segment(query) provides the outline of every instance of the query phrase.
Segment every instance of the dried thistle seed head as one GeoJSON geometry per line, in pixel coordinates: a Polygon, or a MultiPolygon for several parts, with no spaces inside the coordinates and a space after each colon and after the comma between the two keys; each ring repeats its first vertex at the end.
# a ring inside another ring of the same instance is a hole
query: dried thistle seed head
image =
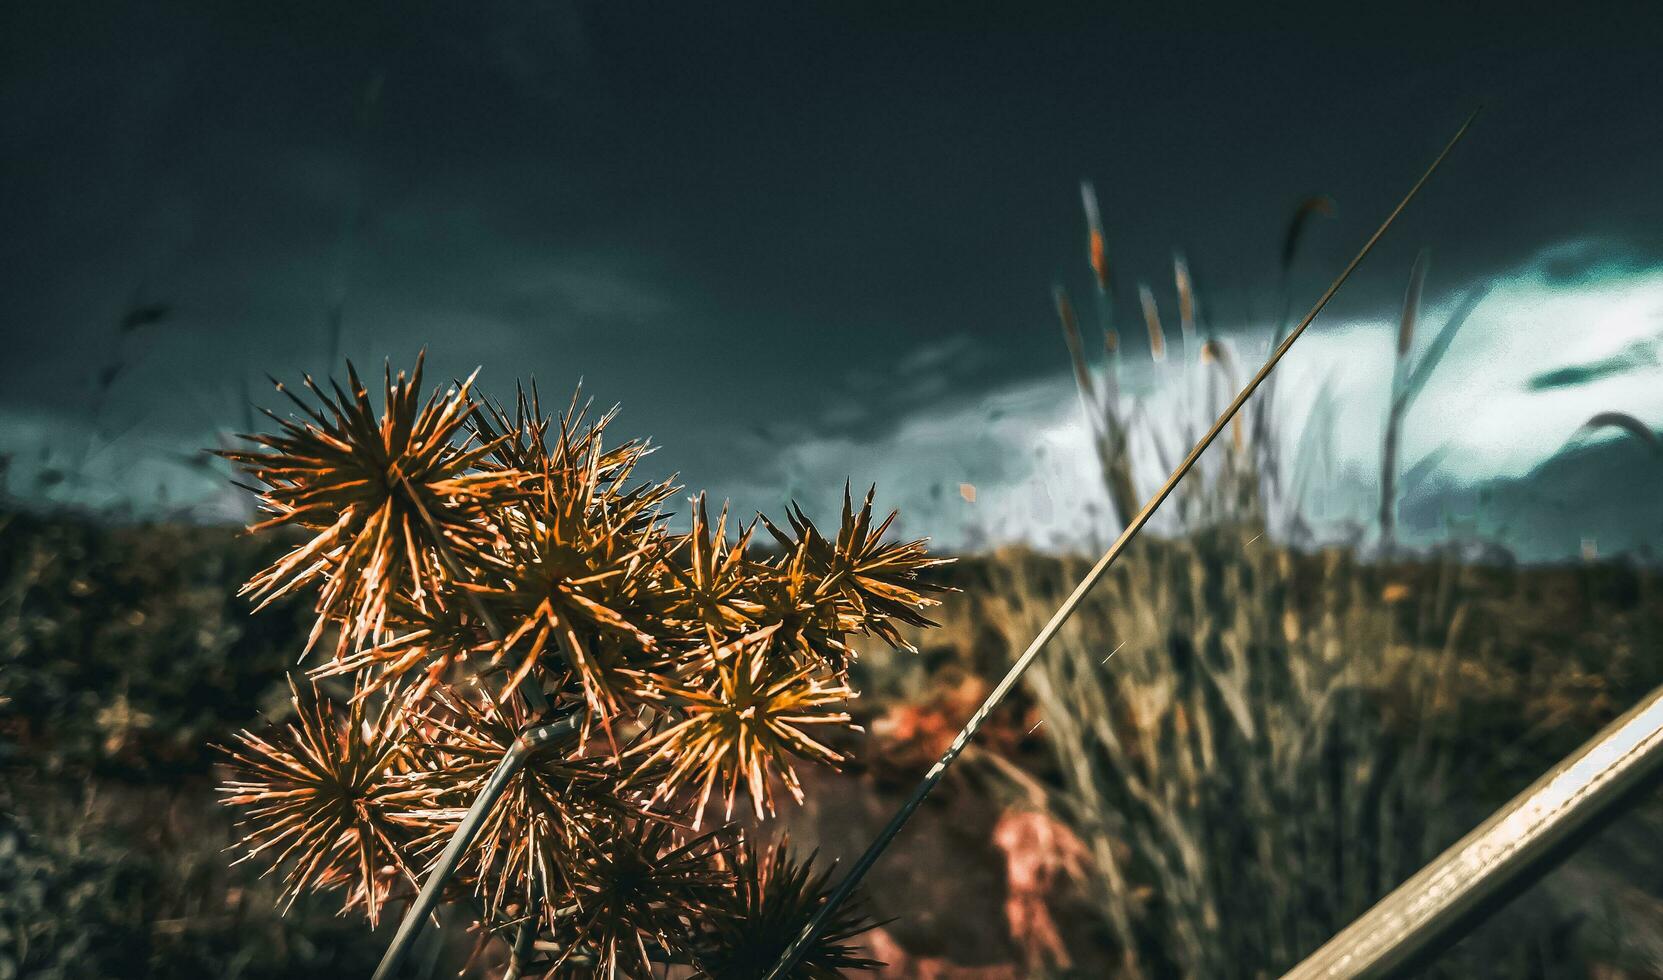
{"type": "Polygon", "coordinates": [[[953,559],[933,559],[928,556],[925,540],[886,544],[882,539],[898,514],[893,510],[875,529],[872,524],[875,487],[870,488],[858,513],[853,508],[847,483],[839,532],[834,551],[831,569],[833,580],[863,620],[864,628],[895,646],[902,645],[890,621],[894,620],[922,628],[936,625],[919,611],[940,603],[930,595],[948,591],[942,586],[917,581],[918,572],[950,563],[953,559]]]}
{"type": "Polygon", "coordinates": [[[405,812],[420,797],[398,773],[402,750],[396,702],[390,699],[378,713],[370,713],[367,698],[355,698],[343,713],[311,687],[305,694],[290,681],[297,721],[269,739],[242,731],[236,745],[226,748],[234,775],[220,787],[224,804],[242,808],[244,860],[260,859],[271,869],[285,867],[283,895],[290,906],[301,891],[346,887],[346,908],[363,906],[373,926],[392,886],[400,880],[416,881],[410,861],[421,835],[405,812]]]}
{"type": "Polygon", "coordinates": [[[603,433],[620,410],[616,406],[591,420],[592,402],[581,401],[581,390],[576,390],[566,411],[556,419],[544,414],[535,383],[528,392],[523,386],[519,389],[512,414],[501,404],[487,401],[469,418],[471,427],[479,443],[493,446],[492,452],[480,460],[480,470],[522,474],[532,486],[541,474],[581,469],[593,471],[599,484],[621,487],[626,483],[638,462],[653,450],[645,441],[631,439],[607,448],[601,447],[603,433]]]}
{"type": "Polygon", "coordinates": [[[256,532],[290,524],[311,532],[311,538],[250,580],[243,589],[263,605],[295,589],[321,579],[317,622],[308,641],[309,650],[328,621],[342,625],[339,653],[363,644],[385,625],[387,600],[400,590],[420,594],[438,590],[452,573],[446,563],[469,562],[490,540],[481,516],[518,496],[518,474],[504,470],[480,472],[475,467],[494,447],[457,442],[473,406],[468,383],[420,402],[421,359],[410,377],[386,375],[382,410],[378,414],[363,384],[349,364],[349,394],[331,382],[332,395],[308,378],[305,385],[317,401],[315,406],[285,390],[305,417],[273,418],[280,432],[244,436],[259,449],[223,453],[257,482],[261,505],[271,516],[253,527],[256,532]]]}
{"type": "MultiPolygon", "coordinates": [[[[799,861],[791,856],[788,839],[784,839],[762,854],[747,840],[731,851],[736,882],[699,921],[701,929],[692,980],[724,980],[765,976],[830,894],[830,870],[814,870],[815,853],[799,861]]],[[[788,976],[792,980],[838,980],[847,971],[868,971],[883,965],[865,956],[850,940],[875,927],[858,892],[840,906],[788,976]]]]}
{"type": "MultiPolygon", "coordinates": [[[[753,564],[749,591],[753,604],[749,614],[757,629],[776,628],[776,649],[799,657],[804,665],[819,664],[839,675],[846,670],[851,653],[845,641],[847,634],[862,628],[862,621],[842,602],[839,590],[822,588],[826,578],[821,570],[814,569],[807,540],[795,541],[782,559],[753,564]]],[[[777,539],[785,536],[779,529],[767,524],[769,530],[777,539]]]]}
{"type": "Polygon", "coordinates": [[[531,671],[545,654],[559,658],[577,673],[592,710],[603,717],[618,713],[642,669],[660,662],[655,624],[664,601],[662,564],[670,542],[654,511],[668,489],[663,484],[626,491],[619,480],[603,479],[596,467],[598,444],[583,467],[544,471],[535,495],[504,519],[500,580],[485,593],[505,610],[509,632],[496,655],[515,664],[515,680],[531,671]],[[609,641],[626,641],[628,656],[606,660],[600,654],[609,641]]]}
{"type": "Polygon", "coordinates": [[[711,647],[720,646],[721,639],[747,629],[759,607],[746,597],[753,570],[746,560],[746,551],[756,524],[744,529],[734,542],[727,539],[728,510],[725,504],[714,527],[710,524],[705,496],[702,492],[693,500],[692,529],[677,545],[667,565],[676,586],[670,593],[669,617],[687,623],[704,634],[704,638],[711,647]]]}
{"type": "Polygon", "coordinates": [[[472,605],[459,596],[436,592],[423,595],[399,594],[390,597],[387,608],[387,624],[377,642],[327,662],[308,672],[314,678],[362,675],[366,692],[375,692],[418,671],[422,676],[404,702],[419,703],[433,686],[470,664],[477,666],[498,647],[472,605]]]}
{"type": "Polygon", "coordinates": [[[817,664],[803,667],[792,657],[773,648],[777,627],[768,627],[708,654],[683,682],[661,684],[662,695],[681,717],[633,751],[668,766],[654,791],[654,799],[668,798],[682,787],[698,786],[694,825],[696,829],[718,784],[729,817],[739,788],[746,787],[758,817],[773,809],[772,784],[777,778],[800,803],[803,792],[791,764],[799,758],[835,765],[844,757],[806,733],[811,725],[848,727],[851,717],[839,707],[854,695],[851,688],[817,664]]]}
{"type": "Polygon", "coordinates": [[[592,976],[655,977],[654,954],[683,957],[692,955],[693,923],[704,917],[715,899],[732,886],[733,877],[718,857],[724,845],[732,841],[727,831],[716,831],[684,840],[672,824],[656,820],[639,820],[619,827],[574,863],[573,913],[560,928],[566,951],[554,968],[581,951],[591,957],[592,976]]]}
{"type": "MultiPolygon", "coordinates": [[[[420,363],[411,379],[388,377],[380,414],[349,367],[349,393],[312,384],[299,416],[234,458],[255,479],[269,516],[256,531],[293,525],[313,536],[246,586],[263,603],[308,584],[319,584],[318,625],[342,628],[335,659],[312,674],[353,677],[355,696],[345,709],[295,693],[300,723],[278,736],[242,736],[225,796],[246,809],[247,848],[288,871],[287,892],[339,886],[374,918],[391,891],[414,881],[412,869],[435,857],[518,739],[548,709],[522,679],[563,707],[584,706],[586,722],[575,744],[537,749],[487,813],[442,901],[465,900],[479,910],[485,937],[518,927],[537,909],[535,948],[552,976],[647,976],[667,959],[690,964],[701,950],[698,922],[729,896],[738,867],[757,874],[747,901],[762,909],[762,866],[753,856],[723,858],[729,835],[694,836],[718,784],[729,814],[742,787],[760,815],[771,809],[774,782],[803,798],[793,766],[800,758],[835,764],[842,756],[807,733],[846,728],[848,637],[873,634],[899,646],[899,624],[923,626],[937,587],[918,579],[933,564],[920,543],[886,544],[891,519],[874,523],[871,492],[857,511],[847,488],[837,533],[827,538],[795,507],[784,529],[765,523],[783,553],[762,559],[747,554],[755,523],[729,538],[726,507],[712,523],[704,497],[696,498],[690,534],[671,534],[662,508],[678,487],[633,476],[649,447],[636,441],[605,449],[600,438],[615,412],[593,418],[577,398],[558,420],[543,415],[534,387],[510,408],[472,403],[466,386],[418,405],[420,363]]],[[[797,865],[780,864],[778,895],[822,891],[797,865]]]]}
{"type": "Polygon", "coordinates": [[[931,596],[947,591],[944,587],[917,579],[921,571],[950,563],[951,559],[930,559],[924,540],[888,544],[882,539],[898,515],[894,512],[874,527],[873,501],[876,487],[870,488],[858,512],[854,507],[847,483],[836,540],[827,540],[798,507],[787,512],[794,536],[769,523],[765,525],[781,544],[803,551],[805,571],[815,578],[815,595],[835,594],[844,604],[848,630],[874,634],[895,648],[906,647],[894,625],[894,621],[925,628],[935,625],[921,611],[939,603],[931,596]]]}

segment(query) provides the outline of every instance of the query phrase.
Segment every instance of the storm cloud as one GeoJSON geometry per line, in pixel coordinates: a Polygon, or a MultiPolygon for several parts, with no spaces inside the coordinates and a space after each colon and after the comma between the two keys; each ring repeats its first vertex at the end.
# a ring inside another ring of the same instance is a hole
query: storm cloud
{"type": "MultiPolygon", "coordinates": [[[[1146,281],[1166,303],[1173,249],[1183,248],[1216,328],[1247,343],[1281,307],[1281,232],[1298,201],[1328,193],[1337,211],[1312,225],[1287,291],[1306,304],[1459,122],[1479,102],[1488,107],[1469,141],[1331,311],[1336,334],[1390,318],[1413,254],[1427,244],[1436,252],[1434,302],[1489,277],[1538,275],[1545,294],[1570,296],[1617,263],[1633,281],[1663,257],[1662,152],[1651,4],[1566,31],[1552,8],[1514,7],[1506,21],[1442,6],[1349,9],[1339,18],[1211,5],[1093,14],[1062,4],[1005,11],[884,5],[340,4],[13,4],[0,14],[1,262],[0,422],[15,469],[74,469],[107,485],[90,496],[218,499],[218,478],[188,454],[244,423],[266,377],[328,371],[336,356],[405,365],[424,347],[439,378],[482,367],[486,391],[534,376],[546,394],[574,389],[625,406],[619,425],[662,444],[657,464],[759,509],[872,468],[872,453],[906,448],[975,476],[882,468],[893,497],[927,513],[938,483],[949,507],[960,482],[986,483],[977,506],[996,507],[1002,481],[1025,479],[1006,455],[1002,424],[1066,425],[1066,362],[1048,306],[1052,280],[1087,284],[1078,180],[1096,181],[1121,301],[1146,281]],[[940,422],[977,412],[978,427],[940,422]]],[[[1598,390],[1627,348],[1514,335],[1543,355],[1511,389],[1598,390]]],[[[1499,476],[1533,465],[1510,449],[1476,453],[1499,476]]],[[[1557,440],[1558,416],[1530,422],[1539,447],[1557,440]]]]}

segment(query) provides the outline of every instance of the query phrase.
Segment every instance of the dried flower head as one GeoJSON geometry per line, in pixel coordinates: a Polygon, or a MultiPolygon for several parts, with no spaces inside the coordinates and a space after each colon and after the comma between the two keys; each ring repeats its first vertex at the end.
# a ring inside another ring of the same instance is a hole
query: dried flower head
{"type": "MultiPolygon", "coordinates": [[[[461,874],[485,900],[486,913],[499,918],[511,905],[523,907],[528,894],[563,895],[573,887],[568,872],[575,857],[592,849],[598,836],[605,836],[638,811],[638,804],[621,790],[618,759],[607,756],[580,756],[570,744],[556,744],[535,753],[511,779],[498,805],[488,814],[461,874]]],[[[438,690],[423,709],[410,743],[419,768],[412,780],[424,790],[425,809],[409,814],[439,835],[447,837],[526,725],[526,719],[508,707],[498,710],[479,696],[468,697],[454,690],[438,690]]]]}
{"type": "Polygon", "coordinates": [[[321,580],[317,622],[308,641],[308,650],[330,621],[342,626],[339,652],[361,645],[385,626],[388,600],[401,589],[419,594],[443,587],[448,555],[472,556],[492,538],[485,515],[517,494],[515,473],[475,468],[495,447],[457,444],[473,406],[468,382],[420,402],[422,362],[419,358],[411,376],[386,374],[382,409],[378,414],[355,370],[348,366],[349,394],[331,382],[332,395],[308,377],[304,383],[318,403],[315,407],[279,385],[305,417],[273,418],[280,432],[245,436],[261,449],[223,453],[259,484],[260,505],[272,516],[252,527],[255,532],[290,525],[311,531],[311,538],[249,581],[244,590],[263,605],[299,587],[321,580]]]}
{"type": "Polygon", "coordinates": [[[695,923],[705,916],[712,900],[731,887],[732,877],[717,859],[726,835],[720,830],[683,840],[676,827],[661,820],[643,819],[615,828],[616,832],[596,841],[596,846],[573,865],[576,881],[569,924],[563,929],[566,951],[553,967],[577,953],[586,952],[590,959],[588,976],[653,978],[655,961],[690,954],[695,923]]]}
{"type": "Polygon", "coordinates": [[[746,550],[754,530],[754,523],[731,542],[727,539],[728,509],[724,506],[714,527],[710,524],[705,497],[702,493],[693,501],[692,530],[677,547],[685,549],[685,564],[672,561],[667,566],[679,586],[671,595],[673,605],[668,614],[702,629],[704,638],[712,649],[719,646],[721,638],[749,628],[759,608],[756,602],[747,598],[747,589],[754,571],[746,559],[746,550]]]}
{"type": "Polygon", "coordinates": [[[260,858],[271,868],[286,867],[283,892],[290,906],[301,891],[347,887],[346,907],[363,906],[373,926],[390,889],[399,880],[417,880],[410,861],[420,834],[413,829],[405,811],[419,797],[398,776],[398,756],[402,753],[396,703],[390,700],[377,716],[369,715],[367,698],[353,699],[342,718],[335,705],[311,689],[304,695],[290,682],[296,722],[269,739],[244,731],[234,747],[227,748],[235,775],[221,787],[225,804],[243,807],[244,860],[260,858]]]}
{"type": "Polygon", "coordinates": [[[627,468],[608,477],[600,473],[598,445],[582,466],[546,470],[538,475],[538,489],[526,506],[506,515],[499,582],[482,593],[505,610],[512,626],[501,647],[504,655],[517,647],[515,683],[532,670],[547,652],[575,671],[593,711],[607,717],[620,711],[623,697],[634,689],[642,667],[655,663],[659,640],[652,630],[660,566],[669,541],[662,524],[641,518],[657,507],[667,489],[626,490],[627,468]],[[590,638],[624,639],[639,656],[620,664],[601,661],[590,638]]]}
{"type": "Polygon", "coordinates": [[[773,643],[778,626],[762,629],[695,661],[696,685],[664,683],[661,695],[672,702],[682,717],[638,748],[650,761],[664,761],[669,771],[659,782],[654,798],[664,798],[683,785],[698,786],[694,826],[699,826],[714,789],[721,784],[726,816],[730,817],[739,787],[747,788],[758,818],[773,810],[772,784],[776,776],[799,803],[803,799],[801,785],[791,766],[795,757],[836,765],[843,756],[807,734],[809,726],[847,726],[851,717],[840,707],[854,692],[843,682],[779,652],[773,643]]]}
{"type": "Polygon", "coordinates": [[[813,568],[821,577],[820,590],[836,590],[859,624],[858,630],[880,637],[893,647],[905,647],[893,622],[924,628],[936,625],[920,612],[939,603],[929,596],[944,591],[941,586],[919,581],[919,572],[944,564],[946,560],[929,558],[924,540],[886,544],[883,537],[898,515],[892,511],[880,524],[873,525],[875,486],[870,488],[859,511],[854,510],[849,487],[846,483],[839,529],[835,541],[827,541],[798,507],[790,511],[791,522],[813,568]]]}
{"type": "MultiPolygon", "coordinates": [[[[388,374],[380,410],[350,367],[347,391],[306,381],[312,399],[293,398],[302,414],[253,439],[255,450],[228,454],[255,480],[267,516],[254,530],[300,527],[310,536],[245,587],[261,603],[315,584],[317,619],[307,649],[331,626],[341,631],[333,659],[312,669],[312,679],[351,678],[353,695],[344,705],[296,691],[297,723],[273,735],[244,734],[233,748],[225,801],[244,808],[248,855],[285,868],[287,900],[306,889],[341,888],[375,920],[386,901],[441,865],[457,879],[439,899],[467,904],[486,938],[509,932],[522,969],[564,976],[645,976],[668,959],[731,972],[791,938],[773,933],[818,902],[824,881],[782,855],[732,854],[732,825],[699,834],[718,786],[728,817],[742,789],[759,815],[772,810],[776,784],[802,800],[797,764],[840,762],[832,735],[848,729],[850,637],[871,636],[901,647],[900,626],[924,627],[938,588],[921,575],[936,564],[920,542],[885,542],[895,517],[874,522],[871,492],[857,509],[846,485],[838,531],[827,537],[795,506],[782,527],[761,518],[732,535],[725,506],[713,523],[703,495],[693,501],[690,531],[672,531],[665,505],[678,488],[634,474],[651,449],[642,441],[602,444],[615,410],[595,416],[576,397],[558,418],[544,415],[536,389],[521,389],[512,407],[473,401],[468,383],[420,402],[421,363],[409,377],[388,374]],[[551,710],[580,713],[573,739],[549,743],[551,710]],[[440,845],[464,827],[475,833],[454,864],[440,845]],[[503,790],[477,820],[463,819],[486,787],[503,790]],[[761,556],[751,546],[759,522],[779,549],[761,556]]],[[[799,975],[821,977],[865,963],[840,944],[856,930],[842,918],[799,975]]]]}
{"type": "MultiPolygon", "coordinates": [[[[829,896],[830,870],[815,871],[815,853],[800,861],[793,858],[784,839],[763,854],[748,840],[731,851],[737,885],[714,902],[710,913],[703,918],[694,980],[725,980],[764,976],[829,896]]],[[[849,940],[875,927],[857,893],[853,899],[841,905],[789,975],[790,980],[834,980],[848,971],[868,971],[882,965],[866,956],[849,940]]]]}

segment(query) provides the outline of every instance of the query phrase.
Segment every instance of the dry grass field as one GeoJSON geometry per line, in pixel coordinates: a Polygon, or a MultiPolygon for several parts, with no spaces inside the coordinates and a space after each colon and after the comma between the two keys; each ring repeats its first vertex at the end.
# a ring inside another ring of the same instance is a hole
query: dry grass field
{"type": "MultiPolygon", "coordinates": [[[[1525,568],[1424,560],[1371,564],[1340,547],[1301,553],[1254,541],[1248,529],[1217,531],[1140,546],[1097,593],[871,878],[878,917],[896,917],[871,938],[893,977],[1274,975],[1663,677],[1655,652],[1663,622],[1654,571],[1622,562],[1525,568]]],[[[227,868],[231,818],[213,803],[210,744],[264,713],[281,718],[301,617],[280,611],[251,619],[227,587],[265,559],[259,544],[217,528],[121,526],[9,511],[0,530],[0,615],[5,893],[0,916],[12,976],[277,976],[368,971],[387,936],[307,899],[281,917],[274,886],[245,865],[227,868]]],[[[839,774],[810,769],[806,806],[784,812],[796,843],[852,857],[941,748],[1080,567],[1076,560],[1014,550],[969,558],[941,573],[953,593],[918,656],[868,649],[857,668],[855,761],[839,774]]],[[[1663,874],[1650,843],[1663,820],[1648,801],[1446,958],[1445,976],[1645,977],[1663,969],[1663,874]]]]}

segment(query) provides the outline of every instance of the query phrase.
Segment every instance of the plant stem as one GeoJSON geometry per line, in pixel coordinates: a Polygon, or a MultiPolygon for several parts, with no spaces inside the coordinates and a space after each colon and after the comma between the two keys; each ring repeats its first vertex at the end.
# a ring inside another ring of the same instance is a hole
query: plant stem
{"type": "Polygon", "coordinates": [[[487,781],[431,870],[417,897],[401,921],[394,938],[371,980],[391,980],[409,951],[426,918],[436,905],[446,882],[457,866],[491,808],[506,790],[511,779],[524,765],[534,751],[556,740],[575,733],[579,726],[579,711],[573,710],[551,722],[528,729],[519,736],[487,781]]]}
{"type": "Polygon", "coordinates": [[[526,917],[517,930],[511,953],[509,965],[502,980],[519,980],[528,957],[532,954],[536,931],[536,924],[540,914],[541,892],[538,878],[532,874],[529,884],[526,909],[526,917]]]}

